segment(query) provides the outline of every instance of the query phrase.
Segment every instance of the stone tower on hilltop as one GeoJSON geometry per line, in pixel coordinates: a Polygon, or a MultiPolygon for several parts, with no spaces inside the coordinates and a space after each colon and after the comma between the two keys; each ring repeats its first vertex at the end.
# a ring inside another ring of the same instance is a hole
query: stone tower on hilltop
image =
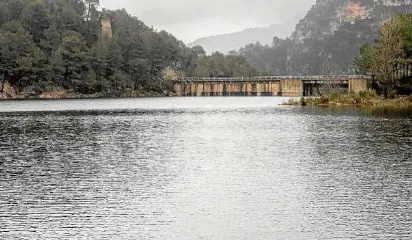
{"type": "Polygon", "coordinates": [[[101,25],[102,37],[104,40],[108,40],[112,38],[113,33],[112,32],[112,26],[111,21],[110,19],[106,17],[102,17],[101,21],[101,25]]]}

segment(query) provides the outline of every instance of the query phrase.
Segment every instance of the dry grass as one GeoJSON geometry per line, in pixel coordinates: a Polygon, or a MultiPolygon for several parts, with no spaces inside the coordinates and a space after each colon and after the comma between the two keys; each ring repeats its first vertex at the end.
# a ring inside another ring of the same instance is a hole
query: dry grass
{"type": "Polygon", "coordinates": [[[68,98],[69,96],[69,92],[68,94],[67,90],[61,88],[57,88],[55,89],[51,89],[53,90],[46,91],[40,94],[39,97],[41,99],[55,99],[68,98]]]}

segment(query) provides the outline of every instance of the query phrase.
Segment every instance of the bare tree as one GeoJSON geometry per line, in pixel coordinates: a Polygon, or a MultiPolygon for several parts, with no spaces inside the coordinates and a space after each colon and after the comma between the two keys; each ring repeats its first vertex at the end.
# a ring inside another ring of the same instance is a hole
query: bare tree
{"type": "Polygon", "coordinates": [[[395,88],[397,81],[397,76],[396,65],[402,58],[404,54],[403,45],[403,37],[400,26],[394,21],[390,20],[381,26],[375,45],[373,49],[373,57],[371,67],[371,71],[375,77],[376,82],[383,91],[386,98],[389,92],[395,88]]]}
{"type": "Polygon", "coordinates": [[[332,76],[337,75],[339,75],[339,64],[335,61],[331,55],[327,56],[323,63],[321,67],[321,71],[322,75],[325,79],[323,83],[319,84],[315,84],[314,87],[317,91],[317,94],[320,95],[342,92],[342,85],[340,82],[336,82],[332,76]]]}
{"type": "Polygon", "coordinates": [[[381,7],[380,12],[377,13],[375,24],[378,26],[382,26],[384,24],[396,14],[393,10],[392,8],[382,8],[381,7]]]}
{"type": "Polygon", "coordinates": [[[322,65],[321,68],[322,75],[338,75],[339,73],[339,65],[333,60],[332,56],[329,55],[325,60],[322,65]]]}

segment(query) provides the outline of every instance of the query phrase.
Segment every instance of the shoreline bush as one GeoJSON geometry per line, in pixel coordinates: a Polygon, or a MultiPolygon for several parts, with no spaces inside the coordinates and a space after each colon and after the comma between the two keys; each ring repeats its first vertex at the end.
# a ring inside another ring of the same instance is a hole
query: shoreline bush
{"type": "Polygon", "coordinates": [[[368,107],[408,107],[412,108],[412,95],[403,97],[399,96],[394,93],[391,97],[393,98],[384,98],[380,96],[373,90],[368,90],[357,93],[334,93],[327,95],[315,98],[311,97],[302,97],[299,101],[292,99],[282,105],[319,106],[345,106],[368,107]]]}

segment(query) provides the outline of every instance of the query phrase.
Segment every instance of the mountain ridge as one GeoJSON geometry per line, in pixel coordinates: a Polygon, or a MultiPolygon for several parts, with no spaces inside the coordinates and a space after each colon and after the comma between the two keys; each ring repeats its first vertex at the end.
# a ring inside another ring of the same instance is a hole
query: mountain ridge
{"type": "Polygon", "coordinates": [[[317,0],[303,19],[299,21],[290,37],[285,39],[277,39],[276,44],[271,47],[252,44],[247,45],[238,51],[238,54],[245,56],[249,62],[271,75],[290,75],[301,74],[305,75],[328,74],[352,74],[357,72],[354,62],[359,55],[359,50],[362,45],[373,43],[380,25],[393,16],[405,13],[412,13],[412,1],[408,0],[391,1],[369,0],[317,0]]]}
{"type": "Polygon", "coordinates": [[[186,45],[192,47],[198,45],[202,46],[207,53],[210,54],[216,51],[226,54],[230,51],[233,50],[237,51],[246,44],[258,42],[263,45],[271,45],[274,36],[284,37],[288,37],[292,32],[294,28],[290,28],[284,24],[273,24],[266,27],[260,27],[248,28],[241,31],[234,32],[209,36],[200,38],[186,45]]]}

